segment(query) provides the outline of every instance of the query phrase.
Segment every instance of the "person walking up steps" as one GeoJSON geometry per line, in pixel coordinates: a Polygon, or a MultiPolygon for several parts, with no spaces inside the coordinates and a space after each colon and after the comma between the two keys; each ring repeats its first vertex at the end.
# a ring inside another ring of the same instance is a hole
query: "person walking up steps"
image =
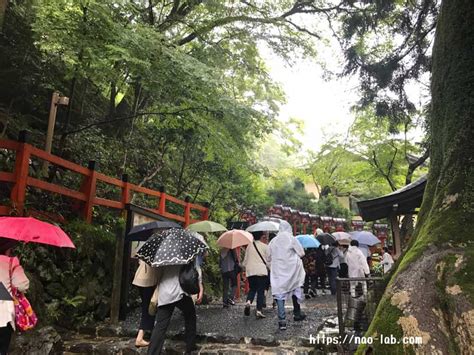
{"type": "Polygon", "coordinates": [[[293,304],[294,321],[302,321],[307,317],[301,312],[300,303],[303,298],[302,288],[305,278],[305,273],[301,259],[304,255],[304,251],[300,243],[293,237],[291,225],[285,221],[281,221],[278,234],[269,244],[268,260],[270,261],[271,273],[271,285],[273,297],[276,301],[278,309],[279,330],[287,330],[285,310],[285,300],[291,297],[293,304]]]}
{"type": "Polygon", "coordinates": [[[268,246],[259,240],[263,237],[263,232],[253,232],[254,242],[247,247],[244,259],[242,265],[244,266],[250,289],[247,297],[247,301],[244,310],[244,316],[250,316],[250,307],[256,295],[257,295],[256,318],[265,318],[265,316],[262,312],[265,294],[265,290],[268,284],[268,273],[269,269],[267,265],[267,252],[268,246]]]}

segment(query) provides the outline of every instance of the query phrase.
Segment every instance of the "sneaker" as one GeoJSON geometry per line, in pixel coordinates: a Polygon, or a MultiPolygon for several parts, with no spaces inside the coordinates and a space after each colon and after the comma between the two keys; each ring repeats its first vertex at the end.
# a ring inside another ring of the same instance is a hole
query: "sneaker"
{"type": "Polygon", "coordinates": [[[250,314],[250,305],[247,304],[244,309],[244,314],[245,316],[249,316],[250,314]]]}
{"type": "Polygon", "coordinates": [[[301,314],[297,316],[295,314],[294,319],[294,321],[303,321],[306,317],[306,315],[305,314],[301,314]]]}
{"type": "Polygon", "coordinates": [[[266,318],[266,316],[260,311],[256,311],[256,318],[259,319],[266,318]]]}
{"type": "Polygon", "coordinates": [[[279,324],[279,329],[282,330],[286,330],[287,328],[286,322],[284,321],[280,321],[279,324]]]}
{"type": "Polygon", "coordinates": [[[227,303],[230,305],[235,305],[235,301],[231,299],[228,299],[227,303]]]}

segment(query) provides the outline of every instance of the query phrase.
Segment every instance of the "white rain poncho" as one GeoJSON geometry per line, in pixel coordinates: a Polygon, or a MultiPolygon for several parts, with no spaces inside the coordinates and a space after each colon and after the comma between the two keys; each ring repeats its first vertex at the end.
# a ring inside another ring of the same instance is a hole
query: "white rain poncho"
{"type": "Polygon", "coordinates": [[[272,295],[277,296],[287,295],[298,289],[304,284],[305,274],[301,258],[305,253],[301,245],[293,235],[291,225],[285,221],[280,222],[279,233],[273,238],[269,244],[268,253],[268,260],[271,264],[271,281],[272,295]]]}

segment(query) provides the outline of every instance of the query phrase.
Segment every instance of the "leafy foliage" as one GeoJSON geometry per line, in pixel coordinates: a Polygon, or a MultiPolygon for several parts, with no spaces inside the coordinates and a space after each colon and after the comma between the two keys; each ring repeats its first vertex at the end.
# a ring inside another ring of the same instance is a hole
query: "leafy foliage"
{"type": "Polygon", "coordinates": [[[115,235],[103,228],[93,226],[81,221],[74,221],[63,227],[71,237],[77,249],[60,249],[34,244],[24,245],[18,252],[31,283],[28,295],[32,302],[41,322],[47,323],[52,322],[68,327],[73,327],[96,320],[102,320],[107,316],[110,309],[112,270],[114,255],[115,235]]]}

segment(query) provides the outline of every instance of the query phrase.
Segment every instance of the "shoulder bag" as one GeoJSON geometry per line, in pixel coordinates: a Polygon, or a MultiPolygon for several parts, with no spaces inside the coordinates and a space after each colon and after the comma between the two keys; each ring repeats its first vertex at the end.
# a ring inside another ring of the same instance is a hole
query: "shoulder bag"
{"type": "Polygon", "coordinates": [[[14,302],[15,314],[15,323],[19,331],[26,331],[32,329],[37,323],[38,319],[30,303],[23,293],[21,292],[14,286],[12,281],[14,269],[13,264],[13,257],[10,260],[10,271],[9,273],[12,296],[14,302]]]}

